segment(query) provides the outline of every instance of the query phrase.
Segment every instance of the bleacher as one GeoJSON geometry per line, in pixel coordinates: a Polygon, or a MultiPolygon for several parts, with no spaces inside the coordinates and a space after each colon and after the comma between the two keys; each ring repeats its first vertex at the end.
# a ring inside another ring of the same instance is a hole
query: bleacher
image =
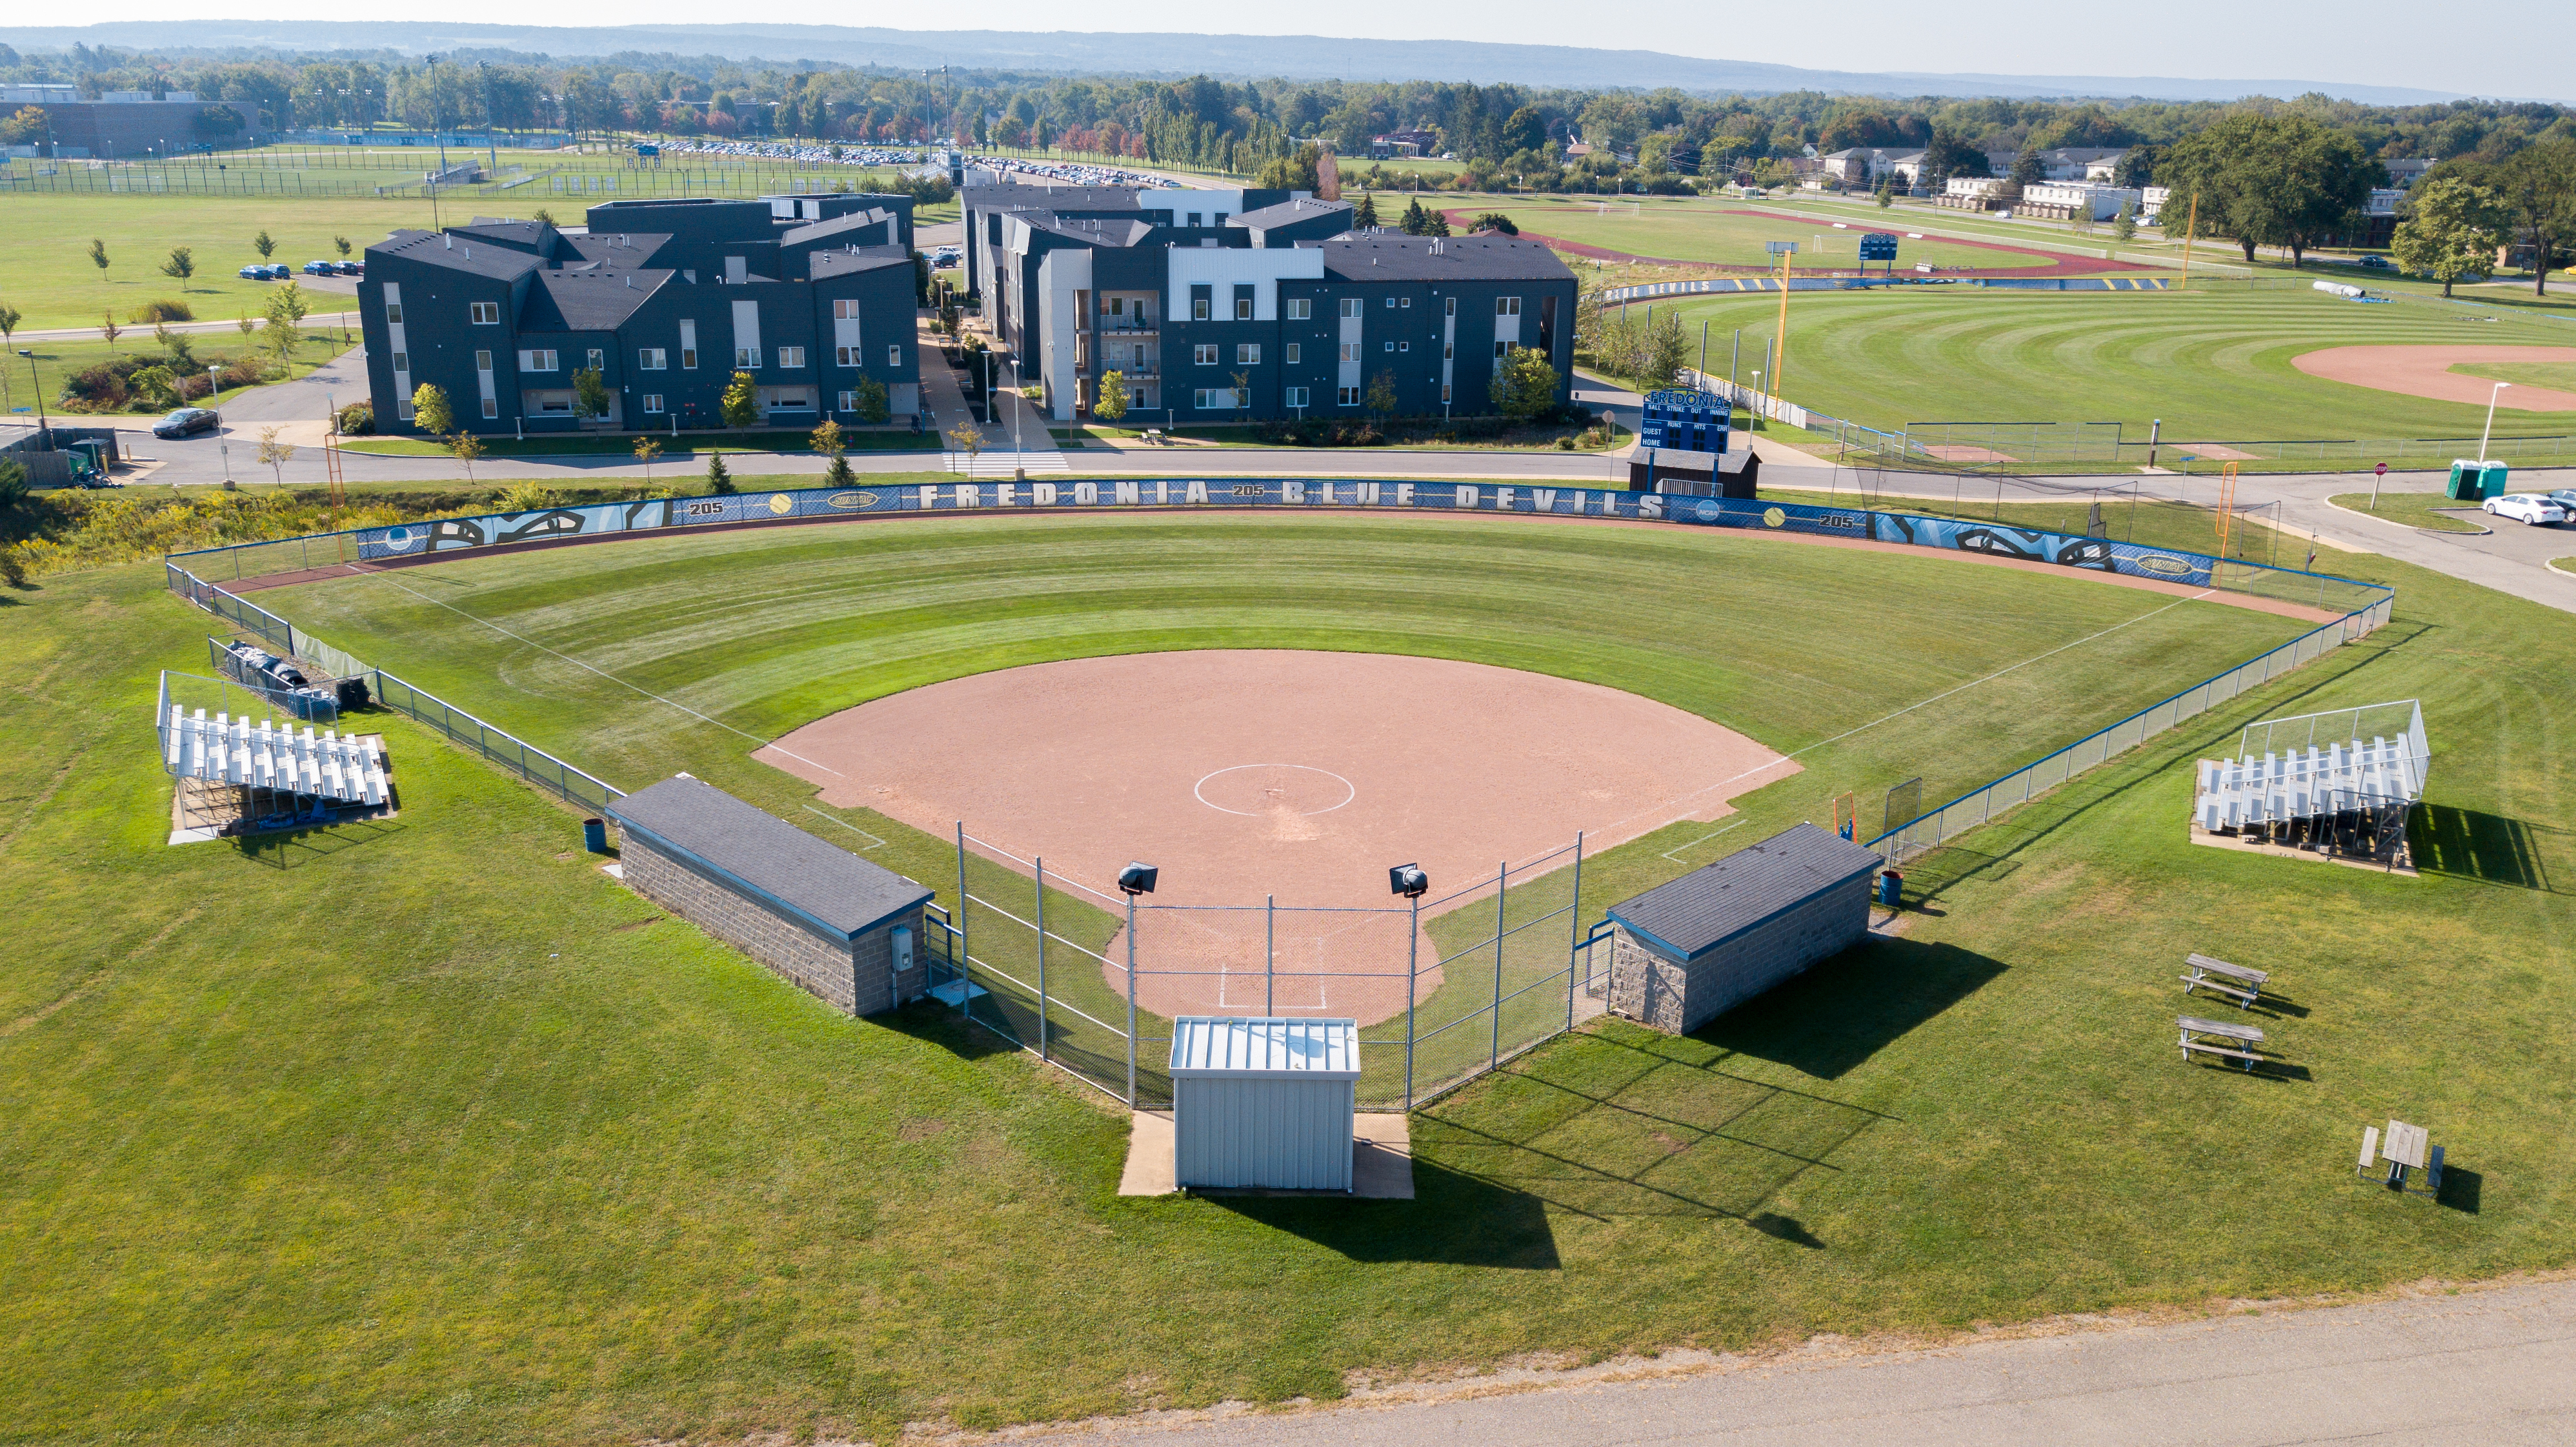
{"type": "Polygon", "coordinates": [[[202,708],[192,711],[172,702],[161,731],[166,770],[175,777],[315,797],[353,805],[382,806],[390,799],[383,753],[374,740],[305,725],[299,735],[292,724],[280,729],[271,719],[252,720],[219,712],[210,719],[202,708]]]}

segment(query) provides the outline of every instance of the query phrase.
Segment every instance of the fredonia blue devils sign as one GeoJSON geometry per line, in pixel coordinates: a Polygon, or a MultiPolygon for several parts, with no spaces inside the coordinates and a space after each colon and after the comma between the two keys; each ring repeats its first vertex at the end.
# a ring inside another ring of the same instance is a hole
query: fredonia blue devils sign
{"type": "Polygon", "coordinates": [[[1386,509],[1586,516],[1843,537],[1971,552],[2209,586],[2211,558],[2102,539],[1911,514],[1573,487],[1333,479],[1231,479],[966,481],[843,489],[809,489],[653,500],[428,521],[356,532],[362,559],[390,559],[508,545],[704,526],[727,526],[894,514],[1142,509],[1386,509]]]}

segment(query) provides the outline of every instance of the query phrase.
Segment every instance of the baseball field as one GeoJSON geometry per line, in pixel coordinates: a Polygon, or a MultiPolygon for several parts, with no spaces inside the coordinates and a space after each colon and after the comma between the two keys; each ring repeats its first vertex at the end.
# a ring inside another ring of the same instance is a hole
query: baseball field
{"type": "MultiPolygon", "coordinates": [[[[1826,1332],[1941,1331],[2071,1312],[2207,1310],[2564,1264],[2571,1106],[2556,1062],[2576,1001],[2554,960],[2571,932],[2568,780],[2552,749],[2575,644],[2539,609],[2376,558],[2328,555],[2323,565],[2400,588],[2394,624],[2102,768],[1924,862],[1908,927],[1682,1040],[1606,1022],[1557,1040],[1415,1118],[1415,1202],[1117,1198],[1124,1117],[936,1007],[851,1022],[622,889],[580,854],[576,819],[398,716],[384,719],[402,804],[393,819],[258,844],[165,847],[170,797],[143,720],[158,668],[201,669],[207,620],[164,594],[151,564],[70,574],[9,595],[1,835],[22,929],[0,973],[1,1331],[0,1429],[26,1439],[320,1442],[893,1434],[907,1423],[977,1427],[1233,1399],[1329,1398],[1389,1377],[1692,1345],[1746,1348],[1826,1332]],[[2189,766],[2254,716],[2421,696],[2437,752],[2417,879],[2196,848],[2184,841],[2189,766]],[[2288,1068],[2254,1079],[2173,1059],[2177,961],[2193,949],[2270,968],[2285,1005],[2263,1021],[2288,1068]],[[2351,1174],[2359,1126],[2393,1115],[2430,1122],[2452,1165],[2440,1202],[2394,1197],[2351,1174]]],[[[864,809],[804,814],[812,787],[748,758],[761,738],[915,686],[1056,659],[1205,647],[1349,650],[1492,665],[1617,689],[1735,730],[1802,766],[1718,822],[1678,821],[1602,857],[1584,880],[1587,911],[1908,770],[1961,779],[2042,750],[2304,626],[2277,615],[1978,563],[1677,530],[1499,520],[1162,518],[908,521],[625,543],[442,564],[263,593],[266,603],[631,787],[684,767],[823,833],[870,829],[874,858],[939,885],[940,843],[864,809]]]]}

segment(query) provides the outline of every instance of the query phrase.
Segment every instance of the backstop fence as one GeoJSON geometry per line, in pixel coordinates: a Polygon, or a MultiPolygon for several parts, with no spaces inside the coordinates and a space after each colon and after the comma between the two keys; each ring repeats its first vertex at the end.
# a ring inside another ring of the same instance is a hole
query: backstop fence
{"type": "Polygon", "coordinates": [[[1607,954],[1579,928],[1583,840],[1496,869],[1454,890],[1398,905],[1155,902],[1119,896],[968,832],[959,826],[951,901],[927,912],[931,995],[961,1017],[1136,1109],[1169,1107],[1171,1020],[1182,1015],[1357,1019],[1361,1025],[1361,1107],[1406,1111],[1473,1079],[1601,1011],[1607,954]]]}

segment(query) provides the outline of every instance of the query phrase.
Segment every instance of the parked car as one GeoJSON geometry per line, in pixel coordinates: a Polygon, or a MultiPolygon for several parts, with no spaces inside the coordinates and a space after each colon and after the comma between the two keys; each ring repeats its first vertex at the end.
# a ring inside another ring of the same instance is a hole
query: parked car
{"type": "Polygon", "coordinates": [[[334,264],[336,274],[344,276],[359,277],[364,276],[364,264],[362,260],[342,260],[334,264]]]}
{"type": "Polygon", "coordinates": [[[2571,519],[2576,519],[2576,489],[2557,489],[2545,495],[2552,501],[2558,504],[2571,519]]]}
{"type": "Polygon", "coordinates": [[[237,275],[242,279],[257,280],[267,280],[267,268],[265,264],[254,264],[241,267],[237,275]]]}
{"type": "Polygon", "coordinates": [[[336,274],[336,264],[328,260],[309,260],[302,268],[303,274],[317,276],[327,276],[336,274]]]}
{"type": "Polygon", "coordinates": [[[2527,525],[2554,525],[2564,523],[2569,515],[2566,508],[2549,496],[2537,494],[2511,494],[2487,500],[2482,509],[2492,515],[2519,520],[2527,525]]]}
{"type": "Polygon", "coordinates": [[[216,428],[222,422],[219,413],[209,409],[189,407],[174,410],[152,426],[154,436],[166,439],[179,439],[216,428]]]}
{"type": "Polygon", "coordinates": [[[2360,257],[2356,265],[2366,269],[2394,271],[2398,268],[2388,257],[2371,254],[2360,257]]]}

